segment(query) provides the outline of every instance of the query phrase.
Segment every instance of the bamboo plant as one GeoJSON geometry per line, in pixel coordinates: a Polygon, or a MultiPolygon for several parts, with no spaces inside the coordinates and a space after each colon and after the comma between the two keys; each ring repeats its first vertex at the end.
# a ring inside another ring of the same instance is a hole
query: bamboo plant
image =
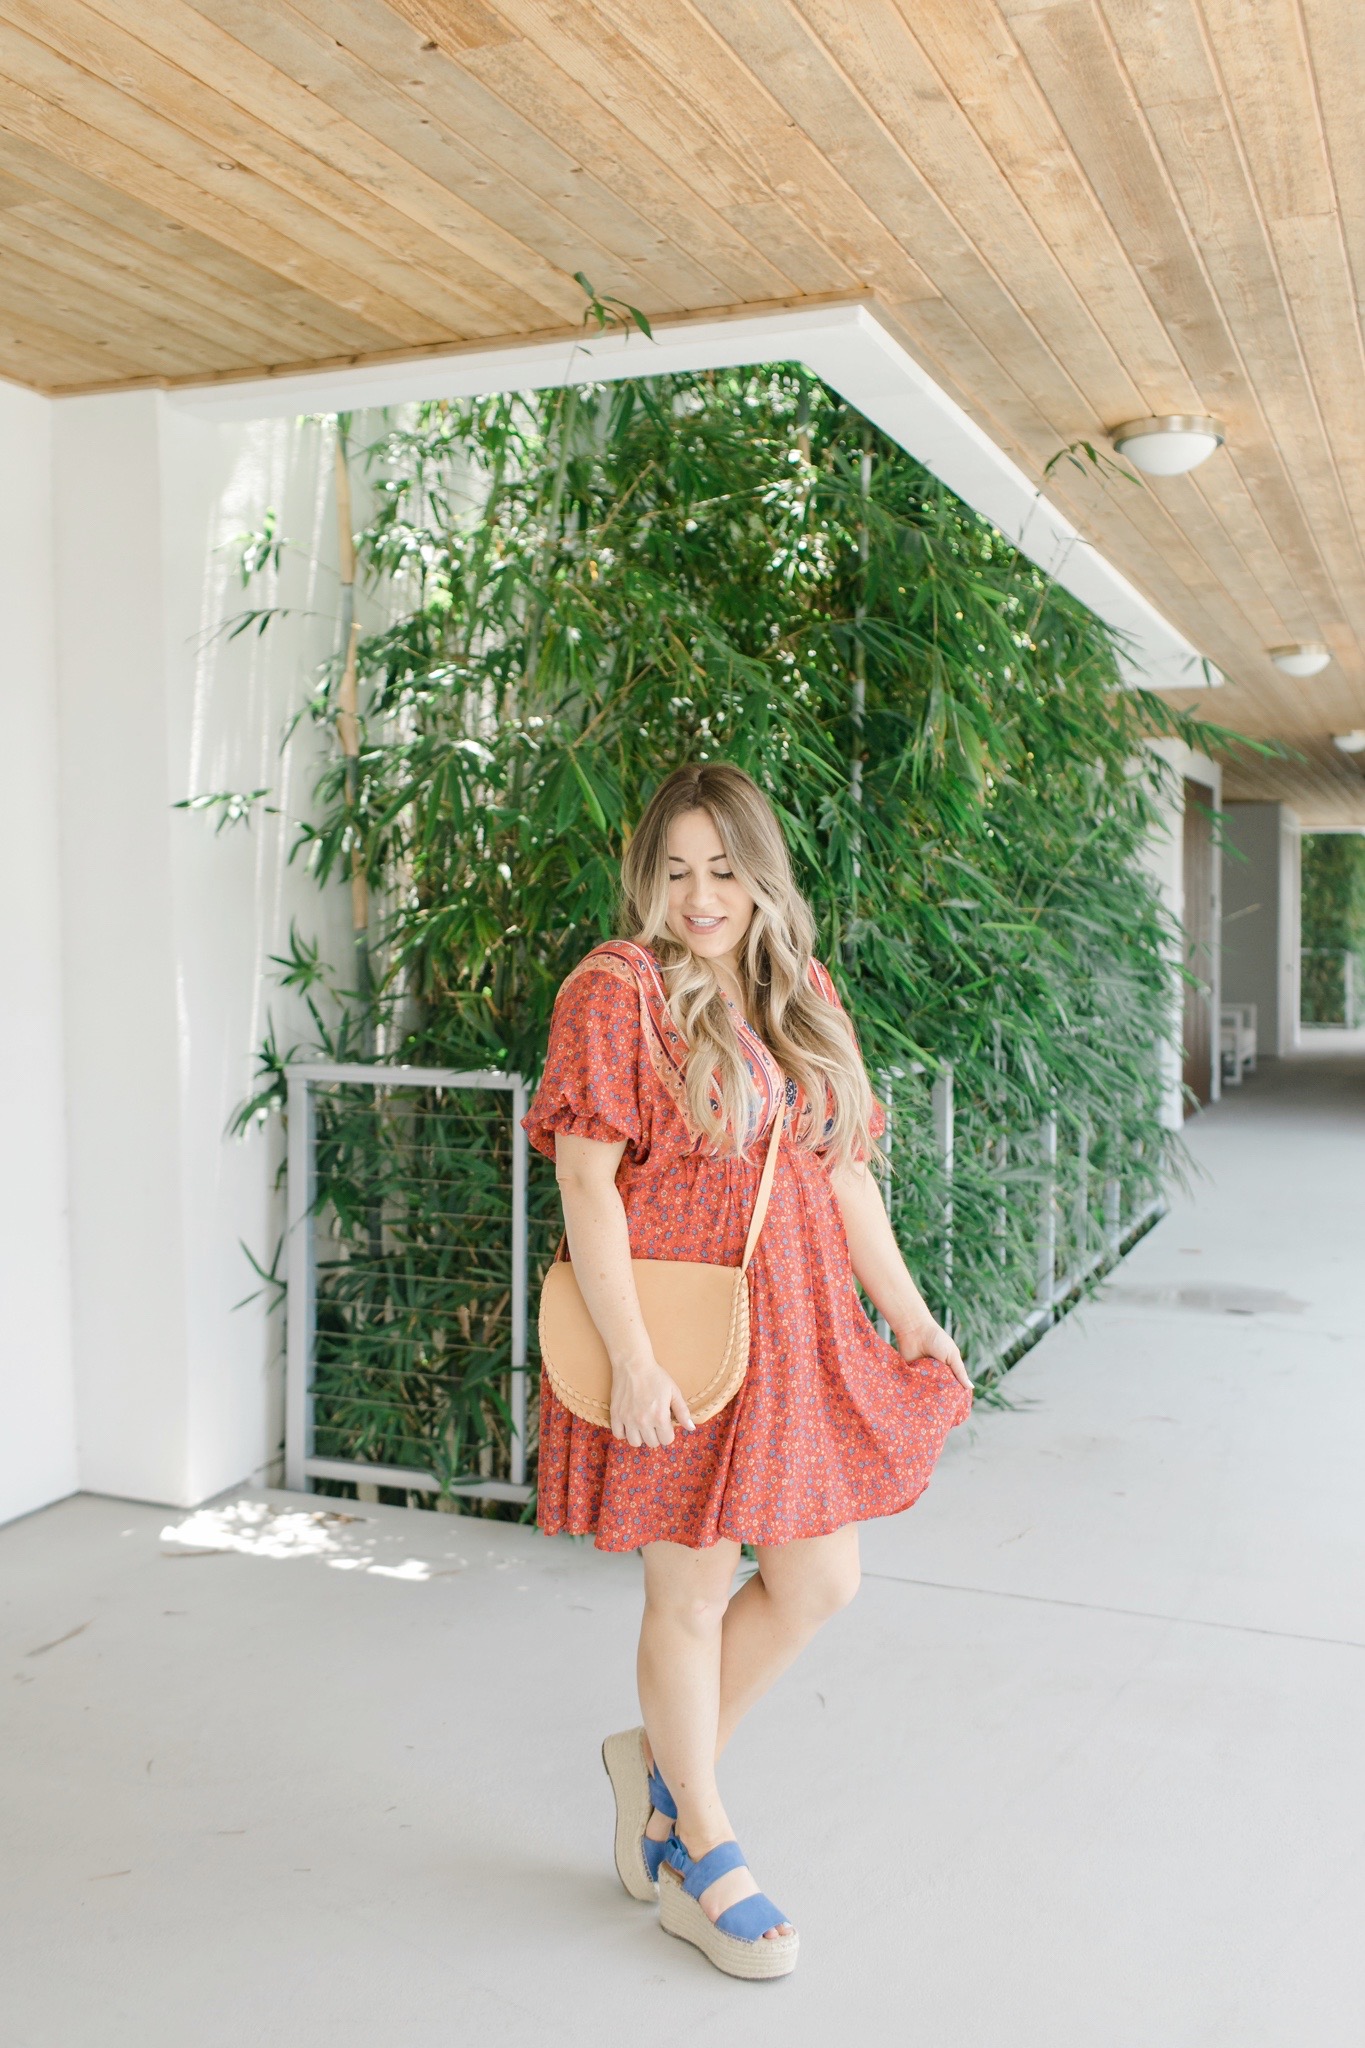
{"type": "Polygon", "coordinates": [[[1308,1026],[1346,1026],[1358,1023],[1365,1014],[1365,836],[1352,832],[1305,834],[1302,843],[1302,906],[1301,929],[1302,971],[1301,1022],[1308,1026]]]}
{"type": "MultiPolygon", "coordinates": [[[[348,885],[355,909],[356,956],[327,966],[299,939],[285,973],[329,988],[314,1048],[267,1046],[249,1116],[279,1109],[290,1056],[375,1047],[406,1062],[538,1072],[558,982],[615,923],[618,857],[632,823],[661,776],[687,758],[726,757],[754,773],[785,824],[828,962],[857,1021],[868,1066],[893,1107],[891,1212],[913,1270],[989,1382],[1001,1371],[1000,1339],[1030,1304],[1038,1260],[1026,1223],[1045,1172],[1038,1134],[1054,1116],[1060,1133],[1056,1186],[1063,1254],[1096,1242],[1107,1225],[1085,1191],[1107,1185],[1132,1217],[1173,1165],[1161,1119],[1158,1052],[1175,1016],[1170,930],[1139,853],[1156,823],[1163,766],[1144,741],[1173,731],[1198,745],[1201,729],[1149,693],[1120,686],[1110,633],[914,461],[798,365],[419,406],[399,419],[339,424],[337,478],[345,528],[350,460],[363,459],[369,516],[355,541],[355,571],[381,592],[388,624],[362,635],[348,612],[337,659],[312,698],[336,743],[300,838],[320,888],[348,885]],[[955,1076],[958,1133],[951,1191],[932,1141],[926,1091],[948,1062],[955,1076]]],[[[318,1413],[334,1450],[457,1476],[498,1467],[506,1449],[507,1282],[494,1251],[506,1239],[507,1123],[456,1129],[422,1102],[333,1106],[319,1161],[334,1255],[321,1290],[318,1413]]],[[[543,1260],[554,1241],[553,1180],[534,1173],[533,1249],[543,1260]]]]}

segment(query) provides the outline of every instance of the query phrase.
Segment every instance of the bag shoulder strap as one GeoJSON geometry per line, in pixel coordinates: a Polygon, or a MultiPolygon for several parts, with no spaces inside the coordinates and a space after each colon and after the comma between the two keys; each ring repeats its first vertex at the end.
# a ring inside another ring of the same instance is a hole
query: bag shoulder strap
{"type": "Polygon", "coordinates": [[[777,1162],[780,1140],[786,1117],[786,1097],[784,1088],[782,1100],[775,1118],[753,1211],[741,1265],[741,1271],[747,1271],[764,1223],[777,1162]]]}
{"type": "MultiPolygon", "coordinates": [[[[776,1167],[781,1134],[785,1122],[786,1106],[785,1092],[770,1136],[740,1269],[747,1272],[765,1220],[776,1167]]],[[[566,1234],[561,1234],[553,1263],[568,1262],[569,1257],[566,1234]]]]}

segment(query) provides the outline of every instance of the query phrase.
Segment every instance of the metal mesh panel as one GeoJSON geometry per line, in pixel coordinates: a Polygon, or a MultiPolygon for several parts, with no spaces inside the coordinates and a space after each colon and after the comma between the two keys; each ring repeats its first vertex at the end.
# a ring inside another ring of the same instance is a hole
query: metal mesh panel
{"type": "Polygon", "coordinates": [[[292,1486],[327,1478],[515,1501],[527,1500],[527,1145],[521,1125],[527,1094],[520,1077],[494,1073],[316,1066],[290,1076],[290,1317],[287,1479],[292,1486]]]}

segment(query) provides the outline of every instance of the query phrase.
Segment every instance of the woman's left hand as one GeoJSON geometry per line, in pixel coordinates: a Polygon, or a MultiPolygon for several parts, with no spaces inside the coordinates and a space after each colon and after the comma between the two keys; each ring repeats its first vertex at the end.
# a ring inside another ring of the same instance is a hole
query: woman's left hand
{"type": "Polygon", "coordinates": [[[973,1391],[973,1383],[963,1362],[959,1348],[953,1339],[941,1326],[931,1320],[923,1323],[896,1329],[894,1335],[898,1350],[908,1359],[930,1357],[946,1365],[968,1392],[973,1391]]]}

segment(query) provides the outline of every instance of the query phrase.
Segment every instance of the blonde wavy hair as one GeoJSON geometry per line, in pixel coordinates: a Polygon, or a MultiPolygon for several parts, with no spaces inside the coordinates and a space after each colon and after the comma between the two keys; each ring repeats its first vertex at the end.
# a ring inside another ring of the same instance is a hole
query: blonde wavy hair
{"type": "Polygon", "coordinates": [[[809,974],[815,931],[810,910],[797,888],[779,820],[756,783],[741,769],[719,762],[677,769],[655,792],[627,846],[622,866],[623,924],[626,935],[655,952],[662,965],[672,1018],[687,1044],[686,1091],[691,1121],[720,1149],[746,1149],[754,1118],[754,1096],[731,1013],[713,967],[676,936],[667,924],[669,883],[668,832],[676,818],[704,810],[714,823],[733,873],[756,904],[737,962],[747,1012],[786,1076],[796,1080],[812,1110],[805,1130],[792,1136],[839,1162],[872,1156],[873,1099],[847,1018],[818,991],[809,974]]]}

